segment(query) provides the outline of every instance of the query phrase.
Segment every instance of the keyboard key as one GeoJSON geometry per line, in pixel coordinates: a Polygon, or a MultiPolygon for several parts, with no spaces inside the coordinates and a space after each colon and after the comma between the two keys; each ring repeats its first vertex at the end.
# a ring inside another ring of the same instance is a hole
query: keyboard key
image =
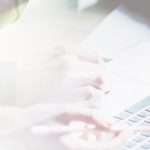
{"type": "Polygon", "coordinates": [[[149,127],[150,127],[150,124],[144,121],[138,126],[149,127]]]}
{"type": "Polygon", "coordinates": [[[127,122],[126,120],[124,124],[126,124],[128,126],[132,126],[136,124],[135,122],[131,120],[127,120],[127,122]]]}
{"type": "Polygon", "coordinates": [[[142,109],[147,107],[150,106],[150,97],[146,97],[145,99],[141,101],[130,107],[127,111],[133,114],[137,113],[138,111],[142,110],[142,109]]]}
{"type": "Polygon", "coordinates": [[[138,116],[135,116],[129,119],[129,120],[135,123],[137,123],[142,120],[142,118],[138,116]]]}
{"type": "Polygon", "coordinates": [[[132,111],[132,109],[129,109],[124,111],[132,115],[133,114],[136,112],[132,111]]]}
{"type": "Polygon", "coordinates": [[[147,127],[150,126],[150,122],[145,120],[144,122],[146,126],[147,123],[147,127]]]}
{"type": "Polygon", "coordinates": [[[136,142],[131,140],[132,141],[129,141],[126,145],[125,143],[125,147],[130,148],[130,149],[135,147],[137,143],[136,142]]]}
{"type": "Polygon", "coordinates": [[[150,143],[146,143],[141,146],[139,147],[142,148],[144,149],[142,150],[150,150],[150,143]]]}
{"type": "Polygon", "coordinates": [[[125,143],[124,150],[125,148],[131,150],[134,148],[139,144],[143,142],[145,142],[143,141],[147,139],[148,138],[139,134],[136,134],[135,137],[131,138],[127,143],[126,145],[125,143]]]}
{"type": "Polygon", "coordinates": [[[132,114],[126,111],[123,112],[116,116],[117,117],[118,117],[123,120],[124,119],[126,119],[132,115],[132,114]]]}
{"type": "Polygon", "coordinates": [[[114,116],[115,121],[121,121],[125,119],[122,119],[122,118],[118,116],[114,116]]]}
{"type": "Polygon", "coordinates": [[[147,139],[147,137],[143,136],[140,134],[139,134],[131,140],[136,141],[134,142],[138,143],[142,142],[147,139]]]}
{"type": "Polygon", "coordinates": [[[147,109],[145,110],[150,112],[150,107],[146,108],[147,109]]]}
{"type": "Polygon", "coordinates": [[[150,118],[146,118],[145,122],[146,122],[150,124],[150,118]]]}
{"type": "Polygon", "coordinates": [[[145,132],[141,133],[141,135],[146,137],[150,138],[150,132],[145,132]]]}
{"type": "Polygon", "coordinates": [[[137,114],[139,117],[144,118],[149,117],[150,116],[150,112],[149,112],[145,110],[137,114]]]}

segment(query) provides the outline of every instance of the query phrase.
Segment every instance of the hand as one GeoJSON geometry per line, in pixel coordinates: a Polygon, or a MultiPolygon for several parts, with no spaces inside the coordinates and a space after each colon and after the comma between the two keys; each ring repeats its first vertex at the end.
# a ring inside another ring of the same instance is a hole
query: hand
{"type": "Polygon", "coordinates": [[[55,120],[61,123],[66,124],[67,124],[72,121],[81,121],[88,124],[92,124],[96,126],[96,129],[101,130],[105,130],[103,131],[107,130],[106,131],[110,129],[111,125],[111,123],[107,121],[100,116],[99,117],[99,112],[97,110],[93,109],[91,109],[77,105],[78,106],[74,106],[68,105],[64,111],[64,112],[55,117],[55,120]]]}
{"type": "Polygon", "coordinates": [[[103,150],[118,150],[126,141],[130,134],[132,134],[131,131],[127,130],[113,129],[111,123],[103,119],[99,119],[95,116],[91,114],[92,115],[86,115],[84,111],[84,113],[79,112],[81,113],[65,113],[62,115],[58,117],[63,118],[65,118],[65,121],[69,122],[70,121],[81,121],[86,123],[95,125],[96,128],[88,129],[86,129],[82,132],[77,132],[71,133],[64,135],[61,139],[62,143],[70,150],[76,150],[89,149],[94,150],[98,149],[103,150]],[[110,138],[110,134],[111,135],[111,139],[104,139],[106,138],[106,135],[108,135],[108,138],[110,138]],[[93,137],[94,139],[96,141],[93,141],[93,137]]]}
{"type": "MultiPolygon", "coordinates": [[[[109,85],[110,81],[109,82],[107,71],[106,73],[104,62],[100,62],[95,60],[91,60],[85,59],[84,58],[69,54],[65,54],[61,56],[60,55],[59,60],[60,63],[59,70],[61,70],[61,75],[62,79],[59,83],[59,89],[56,90],[57,95],[61,96],[60,97],[59,99],[64,99],[65,101],[72,102],[81,102],[85,101],[89,102],[94,103],[94,100],[100,100],[103,95],[109,93],[110,87],[109,89],[109,85]]],[[[59,100],[60,104],[61,100],[59,100]]],[[[58,84],[57,87],[58,89],[58,84]]]]}
{"type": "MultiPolygon", "coordinates": [[[[62,138],[61,136],[61,141],[68,150],[81,150],[85,149],[92,150],[120,150],[123,145],[127,140],[129,136],[129,133],[125,131],[121,131],[117,134],[111,137],[111,139],[107,138],[106,135],[103,139],[103,136],[99,136],[101,135],[101,132],[97,133],[91,132],[92,133],[86,132],[81,133],[79,132],[75,133],[71,133],[63,136],[62,138]]],[[[105,134],[103,131],[102,134],[105,134]]],[[[105,133],[108,134],[109,137],[109,133],[105,133]]]]}
{"type": "Polygon", "coordinates": [[[127,130],[119,129],[114,129],[110,121],[107,121],[100,116],[98,112],[94,110],[89,108],[76,106],[72,107],[68,105],[68,107],[64,109],[64,111],[56,116],[55,118],[58,123],[58,126],[54,124],[54,126],[45,125],[39,126],[35,126],[32,128],[34,132],[32,133],[36,134],[35,133],[43,136],[48,135],[57,136],[57,138],[58,144],[63,143],[67,149],[72,150],[88,149],[95,150],[99,149],[102,150],[118,150],[127,139],[130,134],[132,134],[131,131],[127,130]],[[75,130],[66,130],[66,127],[72,122],[81,122],[85,124],[84,129],[83,128],[83,127],[79,129],[75,128],[75,130]],[[104,135],[111,135],[111,139],[107,140],[108,141],[105,140],[106,136],[104,135]],[[89,137],[90,139],[92,135],[92,144],[89,140],[89,137]],[[93,143],[93,136],[95,141],[93,143]],[[90,128],[85,126],[89,126],[90,124],[90,128]],[[65,127],[65,131],[64,129],[63,127],[65,127]],[[62,124],[62,129],[61,127],[62,124]],[[92,124],[92,129],[91,127],[92,124]]]}

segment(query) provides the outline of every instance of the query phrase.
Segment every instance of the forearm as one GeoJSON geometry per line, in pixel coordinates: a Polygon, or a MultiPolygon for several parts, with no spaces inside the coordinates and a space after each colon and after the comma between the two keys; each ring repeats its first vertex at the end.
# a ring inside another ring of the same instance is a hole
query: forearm
{"type": "Polygon", "coordinates": [[[41,122],[49,120],[54,121],[56,117],[64,113],[76,114],[77,112],[82,114],[90,116],[91,115],[95,115],[96,111],[97,110],[90,109],[83,105],[79,103],[57,104],[59,103],[51,103],[47,104],[42,104],[34,105],[30,107],[25,109],[23,113],[24,115],[24,120],[26,120],[25,126],[29,126],[28,127],[41,122]]]}

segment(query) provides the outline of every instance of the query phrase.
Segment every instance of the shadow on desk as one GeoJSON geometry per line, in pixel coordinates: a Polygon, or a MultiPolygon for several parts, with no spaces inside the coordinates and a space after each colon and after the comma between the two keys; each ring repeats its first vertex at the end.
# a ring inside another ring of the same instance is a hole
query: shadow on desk
{"type": "Polygon", "coordinates": [[[122,10],[126,13],[127,11],[131,18],[137,21],[145,24],[150,25],[150,0],[128,0],[124,2],[122,6],[123,9],[122,10]]]}

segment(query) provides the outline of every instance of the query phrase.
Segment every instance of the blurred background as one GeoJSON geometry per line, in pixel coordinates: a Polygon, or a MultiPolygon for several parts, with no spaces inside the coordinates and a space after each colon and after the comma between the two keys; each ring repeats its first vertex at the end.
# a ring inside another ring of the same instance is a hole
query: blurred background
{"type": "MultiPolygon", "coordinates": [[[[98,23],[103,20],[106,15],[117,5],[119,0],[98,0],[98,3],[96,3],[90,7],[86,8],[83,10],[79,11],[78,7],[84,3],[85,6],[86,4],[86,0],[47,0],[49,4],[49,11],[46,15],[51,19],[53,23],[50,25],[54,26],[58,26],[57,27],[59,34],[65,34],[65,38],[67,42],[66,46],[70,48],[71,45],[71,48],[73,43],[73,47],[76,45],[88,35],[97,24],[98,23]]],[[[9,23],[13,23],[18,20],[21,16],[22,13],[27,4],[31,1],[37,1],[35,0],[0,0],[0,25],[3,26],[9,23]]],[[[88,1],[92,1],[91,0],[87,0],[87,1],[87,3],[91,4],[88,1]]],[[[47,5],[47,1],[45,4],[47,5]]],[[[53,30],[53,26],[51,29],[53,30]]],[[[45,0],[42,2],[44,3],[45,0]]]]}
{"type": "Polygon", "coordinates": [[[52,73],[48,67],[50,63],[50,51],[54,51],[54,48],[61,47],[70,51],[78,50],[79,46],[87,37],[102,21],[116,5],[118,5],[119,0],[100,0],[95,3],[87,8],[80,10],[78,6],[83,6],[83,1],[86,6],[89,0],[36,0],[0,0],[0,22],[1,32],[1,41],[3,41],[1,45],[0,58],[0,62],[8,66],[6,70],[5,67],[1,67],[1,71],[4,75],[0,79],[0,83],[2,91],[0,94],[0,104],[14,104],[14,100],[18,105],[27,104],[31,101],[30,100],[35,102],[44,101],[48,99],[49,95],[51,82],[50,77],[52,73]],[[11,73],[8,73],[7,79],[5,75],[7,72],[11,72],[12,62],[15,68],[15,63],[19,68],[17,78],[17,95],[15,90],[16,88],[16,84],[15,69],[12,77],[11,73]],[[33,47],[33,38],[35,42],[33,47]],[[9,68],[9,62],[11,63],[9,68]]]}

